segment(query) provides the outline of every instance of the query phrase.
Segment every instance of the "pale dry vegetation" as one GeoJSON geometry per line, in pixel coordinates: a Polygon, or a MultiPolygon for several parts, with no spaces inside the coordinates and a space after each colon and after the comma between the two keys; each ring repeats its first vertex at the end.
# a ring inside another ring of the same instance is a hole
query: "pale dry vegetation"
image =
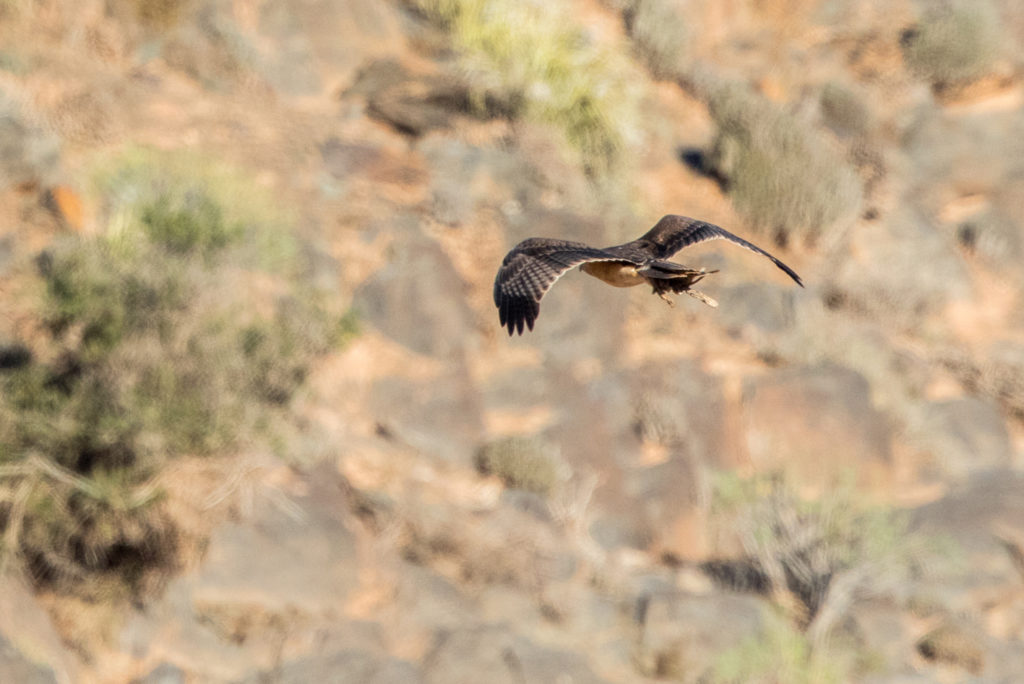
{"type": "Polygon", "coordinates": [[[904,36],[904,53],[909,65],[915,72],[938,88],[946,88],[966,83],[986,74],[1000,54],[1002,39],[998,12],[988,0],[946,0],[945,2],[925,3],[919,24],[904,36]]]}
{"type": "Polygon", "coordinates": [[[623,10],[626,25],[639,53],[654,76],[666,80],[678,77],[686,72],[689,60],[686,50],[688,32],[680,6],[670,0],[629,0],[623,10]]]}
{"type": "Polygon", "coordinates": [[[826,138],[777,106],[739,84],[725,83],[712,88],[708,107],[718,130],[708,160],[709,170],[722,179],[736,207],[755,227],[781,240],[793,240],[812,244],[832,237],[855,217],[860,207],[862,193],[860,180],[826,138]]]}
{"type": "Polygon", "coordinates": [[[558,464],[550,449],[537,439],[521,437],[507,437],[489,443],[480,448],[476,455],[476,467],[481,474],[497,476],[508,488],[524,490],[543,495],[549,495],[560,481],[558,464]]]}
{"type": "Polygon", "coordinates": [[[628,62],[614,51],[595,42],[567,17],[567,10],[555,4],[509,0],[414,0],[413,4],[448,32],[471,90],[471,99],[478,109],[493,108],[516,117],[525,117],[545,123],[560,131],[568,145],[575,150],[585,171],[599,177],[613,171],[619,162],[624,143],[633,135],[638,115],[635,76],[628,62]]]}
{"type": "Polygon", "coordinates": [[[788,622],[784,616],[769,614],[762,632],[717,655],[712,671],[706,681],[710,684],[775,684],[784,682],[788,684],[839,684],[849,681],[856,665],[854,654],[835,647],[815,649],[806,636],[788,622]]]}
{"type": "Polygon", "coordinates": [[[827,497],[809,501],[798,496],[792,483],[781,473],[742,478],[731,473],[718,476],[712,503],[718,523],[728,534],[736,536],[756,581],[805,633],[811,645],[821,645],[855,602],[873,596],[901,597],[931,553],[939,547],[934,539],[918,539],[908,532],[905,516],[886,506],[865,504],[860,493],[850,485],[838,484],[827,497]]]}

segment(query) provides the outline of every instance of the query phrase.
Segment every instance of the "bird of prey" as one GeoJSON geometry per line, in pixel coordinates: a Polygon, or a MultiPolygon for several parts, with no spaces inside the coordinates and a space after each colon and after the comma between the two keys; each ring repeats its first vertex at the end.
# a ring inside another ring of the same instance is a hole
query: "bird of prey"
{"type": "Polygon", "coordinates": [[[714,239],[724,239],[768,258],[803,288],[802,280],[791,268],[761,248],[713,224],[679,215],[666,215],[652,228],[638,239],[621,245],[600,249],[578,242],[544,238],[529,238],[516,245],[505,257],[496,277],[493,294],[501,325],[507,328],[510,336],[516,331],[521,335],[525,327],[531,330],[538,316],[541,299],[559,278],[574,267],[615,287],[628,287],[646,283],[652,286],[653,292],[672,305],[669,293],[686,293],[712,306],[717,306],[717,302],[691,287],[715,270],[692,269],[667,259],[685,247],[714,239]]]}

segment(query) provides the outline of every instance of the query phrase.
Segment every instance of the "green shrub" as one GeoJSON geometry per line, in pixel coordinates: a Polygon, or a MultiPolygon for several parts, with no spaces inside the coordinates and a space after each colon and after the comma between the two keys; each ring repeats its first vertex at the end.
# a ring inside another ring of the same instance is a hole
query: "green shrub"
{"type": "Polygon", "coordinates": [[[916,28],[907,34],[904,40],[904,55],[911,68],[936,86],[948,86],[971,81],[985,74],[990,68],[998,55],[1001,37],[998,13],[993,6],[985,0],[957,0],[930,4],[916,28]]]}
{"type": "Polygon", "coordinates": [[[796,237],[811,243],[824,236],[842,220],[852,218],[859,208],[861,200],[860,182],[855,173],[822,135],[802,126],[795,118],[742,86],[730,84],[713,89],[709,99],[710,111],[718,129],[709,158],[710,169],[722,178],[737,208],[756,226],[782,238],[796,237]]]}
{"type": "Polygon", "coordinates": [[[476,465],[479,472],[486,475],[496,475],[510,488],[529,491],[543,495],[549,495],[559,480],[558,464],[541,443],[533,439],[517,437],[508,437],[490,443],[481,448],[476,455],[476,465]]]}
{"type": "Polygon", "coordinates": [[[0,523],[7,551],[26,559],[38,580],[81,593],[119,586],[138,593],[151,571],[173,566],[178,535],[152,482],[169,460],[182,455],[201,455],[246,444],[274,442],[273,425],[287,418],[287,407],[317,357],[354,335],[354,316],[332,309],[327,298],[307,281],[287,223],[272,212],[261,212],[257,201],[242,206],[233,193],[247,185],[239,175],[185,163],[186,158],[135,150],[121,157],[99,176],[98,188],[109,219],[105,235],[68,239],[39,258],[43,294],[39,314],[51,339],[36,350],[36,360],[0,374],[0,523]]]}
{"type": "Polygon", "coordinates": [[[631,73],[620,57],[613,52],[592,44],[564,10],[554,3],[513,0],[413,0],[414,4],[429,17],[449,31],[469,81],[472,98],[478,108],[494,108],[499,111],[532,118],[555,126],[578,153],[582,164],[589,173],[600,175],[615,167],[624,141],[629,135],[637,114],[631,73]]]}
{"type": "Polygon", "coordinates": [[[853,658],[834,649],[824,652],[813,648],[806,637],[795,629],[779,616],[770,615],[761,633],[718,655],[711,673],[707,680],[709,684],[837,684],[848,681],[853,667],[853,658]]]}

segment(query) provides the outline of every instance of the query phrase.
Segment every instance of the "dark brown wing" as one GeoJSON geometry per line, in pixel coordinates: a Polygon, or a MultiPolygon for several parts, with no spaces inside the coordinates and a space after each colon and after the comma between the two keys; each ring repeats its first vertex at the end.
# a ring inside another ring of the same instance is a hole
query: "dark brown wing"
{"type": "Polygon", "coordinates": [[[574,267],[587,262],[600,261],[623,261],[622,257],[617,257],[602,250],[590,247],[582,243],[544,238],[530,238],[518,244],[506,255],[495,279],[493,295],[499,314],[500,323],[508,329],[510,336],[515,331],[522,335],[525,326],[531,330],[539,312],[540,300],[558,278],[574,267]]]}
{"type": "Polygon", "coordinates": [[[621,247],[641,248],[650,253],[653,258],[666,259],[687,246],[717,239],[724,239],[768,258],[803,288],[803,282],[799,275],[784,263],[766,251],[716,225],[683,216],[673,215],[666,215],[649,231],[637,240],[621,247]]]}

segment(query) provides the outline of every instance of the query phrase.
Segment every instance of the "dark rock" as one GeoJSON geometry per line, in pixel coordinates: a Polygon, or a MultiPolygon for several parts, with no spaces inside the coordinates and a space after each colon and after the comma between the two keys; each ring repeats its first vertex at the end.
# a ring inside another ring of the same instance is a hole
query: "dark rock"
{"type": "Polygon", "coordinates": [[[8,343],[0,339],[0,371],[11,370],[17,369],[27,365],[31,362],[32,358],[31,352],[25,345],[18,343],[8,343]]]}
{"type": "Polygon", "coordinates": [[[356,95],[368,97],[376,93],[383,92],[402,85],[409,81],[412,77],[408,69],[401,64],[396,58],[383,58],[371,61],[360,69],[355,76],[352,84],[342,93],[342,97],[346,97],[356,95]]]}
{"type": "Polygon", "coordinates": [[[743,407],[746,439],[751,459],[762,471],[790,465],[803,477],[815,482],[826,483],[850,470],[868,476],[872,475],[870,466],[888,466],[891,459],[889,427],[884,417],[872,404],[868,382],[857,372],[842,367],[828,366],[782,370],[747,380],[744,387],[743,407]]]}
{"type": "Polygon", "coordinates": [[[978,398],[969,397],[932,403],[926,407],[923,422],[923,435],[920,442],[936,459],[944,475],[962,478],[981,470],[1010,467],[1013,457],[1012,446],[1004,419],[994,404],[978,398]]]}
{"type": "Polygon", "coordinates": [[[599,684],[604,681],[594,674],[581,655],[569,652],[553,650],[536,644],[503,625],[476,625],[443,632],[438,636],[433,647],[424,659],[425,681],[431,684],[521,684],[526,681],[535,684],[599,684]]]}
{"type": "Polygon", "coordinates": [[[451,124],[453,113],[466,110],[466,90],[455,83],[442,81],[419,83],[427,92],[415,93],[416,88],[410,88],[414,92],[409,92],[404,89],[374,94],[369,101],[369,114],[388,123],[400,132],[413,136],[420,136],[431,130],[448,128],[451,124]]]}
{"type": "Polygon", "coordinates": [[[371,63],[360,71],[351,87],[344,92],[343,96],[361,95],[367,98],[367,114],[390,125],[398,131],[413,136],[420,136],[431,130],[448,128],[451,124],[453,115],[471,111],[468,87],[460,80],[448,74],[415,74],[394,59],[381,59],[371,63]]]}

